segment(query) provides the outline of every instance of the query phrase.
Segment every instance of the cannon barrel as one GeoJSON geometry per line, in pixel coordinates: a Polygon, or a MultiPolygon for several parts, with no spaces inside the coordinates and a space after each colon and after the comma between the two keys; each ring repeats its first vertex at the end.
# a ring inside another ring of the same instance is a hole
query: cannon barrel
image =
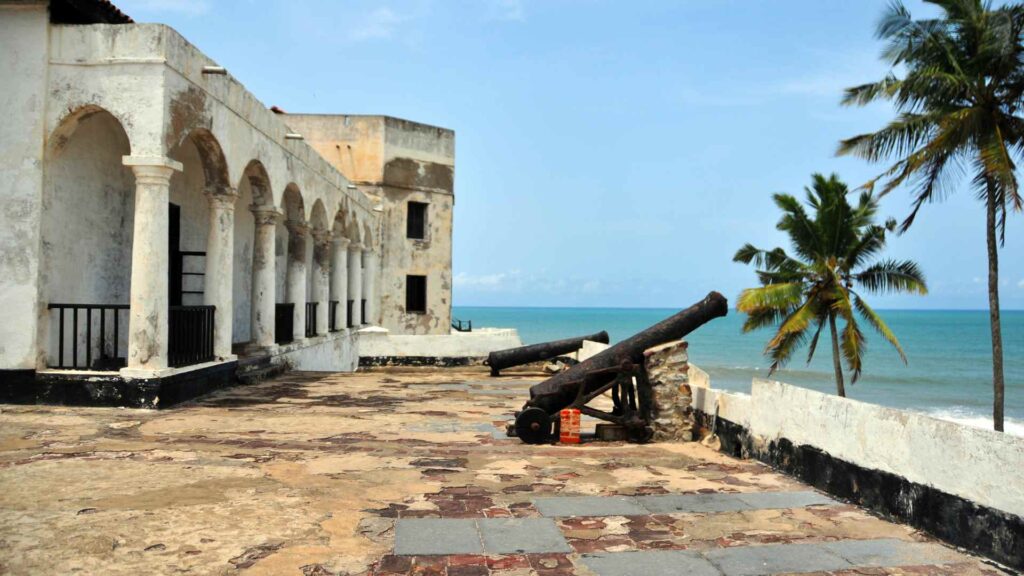
{"type": "Polygon", "coordinates": [[[595,390],[615,378],[615,371],[594,372],[615,367],[627,360],[639,365],[644,363],[643,354],[645,350],[663,343],[682,338],[710,320],[727,315],[727,301],[719,292],[711,292],[701,301],[613,346],[581,363],[530,388],[530,398],[525,407],[537,407],[552,415],[570,405],[576,399],[579,386],[586,386],[585,394],[595,390]]]}
{"type": "Polygon", "coordinates": [[[609,342],[609,335],[605,330],[591,335],[569,338],[537,344],[502,350],[492,352],[488,355],[487,364],[491,369],[491,376],[498,376],[501,369],[512,367],[548,359],[579,350],[583,345],[584,340],[594,341],[606,344],[609,342]]]}

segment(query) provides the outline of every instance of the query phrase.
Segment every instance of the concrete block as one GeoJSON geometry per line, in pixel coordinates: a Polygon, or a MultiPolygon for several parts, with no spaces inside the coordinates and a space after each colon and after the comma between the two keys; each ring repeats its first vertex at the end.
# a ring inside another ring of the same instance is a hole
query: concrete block
{"type": "Polygon", "coordinates": [[[533,504],[543,516],[550,517],[593,516],[621,516],[644,515],[648,513],[646,509],[640,506],[634,498],[625,496],[562,496],[558,497],[533,498],[533,504]]]}
{"type": "Polygon", "coordinates": [[[587,555],[582,556],[582,561],[588,568],[599,576],[675,576],[683,574],[690,576],[721,576],[721,572],[697,552],[681,551],[658,551],[641,551],[587,555]]]}
{"type": "Polygon", "coordinates": [[[483,554],[483,545],[474,519],[431,519],[401,519],[397,521],[395,532],[395,555],[439,555],[462,554],[483,554]]]}
{"type": "Polygon", "coordinates": [[[709,560],[726,576],[760,576],[773,574],[833,571],[853,567],[848,561],[830,552],[821,544],[788,544],[780,545],[747,546],[717,549],[704,552],[704,556],[709,560]]]}
{"type": "Polygon", "coordinates": [[[485,518],[476,520],[483,542],[484,551],[489,554],[555,553],[568,553],[572,551],[555,522],[547,518],[485,518]]]}

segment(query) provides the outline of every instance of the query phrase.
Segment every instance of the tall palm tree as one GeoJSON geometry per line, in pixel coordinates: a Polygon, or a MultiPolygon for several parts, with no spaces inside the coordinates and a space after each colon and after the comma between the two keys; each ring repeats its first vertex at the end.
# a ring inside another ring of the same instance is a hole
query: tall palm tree
{"type": "Polygon", "coordinates": [[[845,396],[841,356],[851,373],[851,382],[855,383],[861,374],[865,340],[857,319],[858,314],[894,347],[905,363],[906,357],[896,337],[887,325],[853,287],[869,292],[909,292],[925,294],[927,290],[924,278],[915,262],[886,260],[867,265],[870,259],[881,252],[886,242],[886,232],[895,228],[896,222],[890,219],[884,227],[873,222],[879,205],[870,192],[862,192],[855,207],[847,201],[848,187],[834,174],[828,178],[814,173],[811,188],[805,188],[808,206],[815,211],[812,218],[793,195],[774,194],[774,202],[784,212],[776,227],[789,236],[795,255],[790,257],[781,247],[768,251],[746,244],[734,255],[734,261],[755,264],[762,287],[743,290],[738,301],[738,310],[748,314],[743,326],[744,332],[776,325],[777,330],[764,352],[772,359],[771,374],[783,366],[801,344],[811,337],[807,361],[812,360],[823,327],[828,324],[831,337],[834,370],[838,396],[845,396]],[[845,321],[841,336],[837,330],[837,318],[845,321]]]}
{"type": "Polygon", "coordinates": [[[951,190],[951,185],[965,173],[972,175],[971,185],[987,209],[988,291],[993,359],[994,429],[1003,431],[1004,378],[998,285],[998,246],[1004,242],[1006,214],[1023,208],[1013,161],[1024,151],[1024,120],[1020,115],[1024,86],[1024,6],[1018,3],[994,9],[986,0],[924,0],[943,10],[940,18],[915,20],[901,2],[894,3],[884,14],[876,34],[888,44],[882,55],[893,68],[883,80],[847,89],[843,102],[848,105],[863,105],[880,100],[893,102],[900,115],[879,131],[850,138],[840,143],[839,154],[853,154],[874,162],[890,158],[896,162],[880,176],[866,185],[869,190],[881,183],[881,196],[906,183],[912,186],[912,211],[899,228],[901,233],[910,227],[923,204],[943,199],[951,190]]]}

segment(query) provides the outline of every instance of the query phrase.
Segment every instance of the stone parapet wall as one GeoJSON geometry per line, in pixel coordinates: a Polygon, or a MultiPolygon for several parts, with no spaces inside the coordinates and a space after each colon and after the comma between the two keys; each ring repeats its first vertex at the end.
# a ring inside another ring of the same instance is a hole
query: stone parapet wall
{"type": "Polygon", "coordinates": [[[663,344],[645,351],[645,366],[652,389],[653,395],[654,419],[652,423],[655,441],[689,441],[693,439],[694,420],[692,406],[692,396],[689,382],[688,343],[681,340],[663,344]]]}

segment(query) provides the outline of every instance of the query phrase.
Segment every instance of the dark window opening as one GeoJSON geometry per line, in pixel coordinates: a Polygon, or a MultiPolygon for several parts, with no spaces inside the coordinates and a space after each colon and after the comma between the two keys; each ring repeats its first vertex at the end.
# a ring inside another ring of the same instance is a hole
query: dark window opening
{"type": "Polygon", "coordinates": [[[426,288],[427,280],[426,276],[407,275],[406,280],[406,313],[424,313],[427,311],[426,294],[426,288]]]}
{"type": "Polygon", "coordinates": [[[410,201],[407,205],[407,238],[414,239],[425,239],[427,226],[427,210],[428,204],[419,202],[414,202],[410,201]]]}

